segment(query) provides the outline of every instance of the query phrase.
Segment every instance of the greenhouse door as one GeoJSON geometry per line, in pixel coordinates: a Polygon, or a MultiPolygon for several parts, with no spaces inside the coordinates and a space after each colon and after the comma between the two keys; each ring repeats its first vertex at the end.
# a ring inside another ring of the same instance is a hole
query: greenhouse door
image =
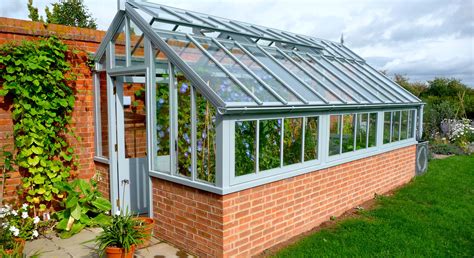
{"type": "Polygon", "coordinates": [[[116,130],[117,144],[114,149],[117,152],[118,200],[117,206],[122,210],[128,210],[135,214],[141,214],[148,213],[149,203],[149,183],[147,163],[147,145],[146,122],[145,93],[145,76],[117,76],[115,79],[115,90],[114,88],[115,100],[116,130]]]}

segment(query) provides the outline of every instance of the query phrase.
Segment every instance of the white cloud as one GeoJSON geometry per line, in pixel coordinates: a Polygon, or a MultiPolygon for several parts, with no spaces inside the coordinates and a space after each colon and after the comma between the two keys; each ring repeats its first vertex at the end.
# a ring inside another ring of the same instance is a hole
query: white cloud
{"type": "MultiPolygon", "coordinates": [[[[206,0],[197,1],[187,0],[148,0],[162,4],[248,22],[332,40],[338,41],[342,32],[344,32],[345,43],[378,69],[387,69],[393,73],[403,73],[416,80],[427,80],[437,76],[457,77],[474,87],[474,1],[454,0],[448,2],[441,0],[423,0],[403,1],[381,0],[337,0],[333,1],[311,0],[242,0],[238,1],[206,0]]],[[[86,5],[96,19],[100,29],[107,29],[116,13],[117,0],[84,0],[86,5]]],[[[27,19],[26,0],[2,0],[0,7],[0,15],[14,18],[27,19]]],[[[33,0],[42,12],[46,5],[57,1],[51,0],[33,0]]]]}

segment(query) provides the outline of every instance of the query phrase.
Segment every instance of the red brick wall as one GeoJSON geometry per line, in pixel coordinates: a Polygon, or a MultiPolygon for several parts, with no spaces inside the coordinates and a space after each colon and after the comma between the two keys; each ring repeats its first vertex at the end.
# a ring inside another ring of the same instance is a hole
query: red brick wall
{"type": "Polygon", "coordinates": [[[110,180],[109,165],[107,164],[102,163],[98,162],[95,162],[95,169],[96,167],[95,173],[96,171],[95,179],[97,182],[97,186],[98,190],[102,193],[103,197],[110,200],[110,180]]]}
{"type": "MultiPolygon", "coordinates": [[[[0,17],[0,45],[10,41],[32,40],[36,40],[43,36],[55,35],[66,43],[70,49],[82,50],[83,52],[77,57],[70,61],[77,64],[73,70],[78,75],[77,80],[70,84],[76,92],[76,98],[75,107],[72,116],[72,123],[71,127],[75,128],[75,134],[81,138],[79,142],[71,138],[70,142],[79,156],[78,160],[79,166],[75,173],[78,177],[87,179],[92,177],[95,172],[95,167],[93,159],[94,153],[94,129],[93,83],[91,71],[86,63],[88,53],[93,55],[106,33],[103,31],[92,30],[52,24],[46,25],[42,23],[0,17]]],[[[12,137],[7,138],[7,135],[12,135],[12,121],[10,112],[11,104],[11,99],[5,99],[0,96],[0,145],[12,144],[12,137]]],[[[10,200],[17,196],[17,188],[20,184],[20,176],[18,172],[12,172],[5,186],[6,191],[5,196],[5,200],[10,200]]]]}
{"type": "Polygon", "coordinates": [[[153,179],[153,198],[154,216],[157,221],[155,233],[159,237],[171,242],[188,251],[201,256],[224,257],[238,256],[246,257],[258,254],[272,246],[313,228],[333,216],[339,216],[345,211],[374,197],[375,193],[381,194],[408,182],[415,174],[415,145],[325,169],[222,196],[217,195],[158,179],[153,179]]]}

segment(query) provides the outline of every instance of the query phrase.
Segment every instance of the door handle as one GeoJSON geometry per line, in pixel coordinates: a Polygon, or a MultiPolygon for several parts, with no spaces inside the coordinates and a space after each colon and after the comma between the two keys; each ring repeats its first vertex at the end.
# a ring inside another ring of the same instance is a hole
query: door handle
{"type": "Polygon", "coordinates": [[[130,183],[128,179],[125,179],[121,181],[123,185],[124,184],[125,186],[125,184],[129,184],[130,183]]]}

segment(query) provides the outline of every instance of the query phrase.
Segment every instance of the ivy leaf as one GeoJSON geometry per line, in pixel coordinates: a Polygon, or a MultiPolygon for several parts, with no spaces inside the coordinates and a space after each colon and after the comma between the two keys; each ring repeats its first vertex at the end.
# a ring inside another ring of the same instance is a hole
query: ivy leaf
{"type": "Polygon", "coordinates": [[[8,94],[9,90],[7,89],[0,89],[0,96],[6,96],[8,94]]]}
{"type": "Polygon", "coordinates": [[[45,178],[39,174],[37,174],[33,179],[34,183],[37,184],[44,184],[45,178]]]}
{"type": "Polygon", "coordinates": [[[35,158],[28,157],[28,164],[31,166],[36,166],[39,162],[40,160],[38,156],[33,157],[35,158]]]}
{"type": "Polygon", "coordinates": [[[43,148],[35,146],[34,146],[32,147],[31,148],[32,152],[38,155],[43,154],[43,148]]]}
{"type": "Polygon", "coordinates": [[[41,195],[45,193],[46,192],[44,188],[39,188],[37,192],[37,193],[41,195]]]}

